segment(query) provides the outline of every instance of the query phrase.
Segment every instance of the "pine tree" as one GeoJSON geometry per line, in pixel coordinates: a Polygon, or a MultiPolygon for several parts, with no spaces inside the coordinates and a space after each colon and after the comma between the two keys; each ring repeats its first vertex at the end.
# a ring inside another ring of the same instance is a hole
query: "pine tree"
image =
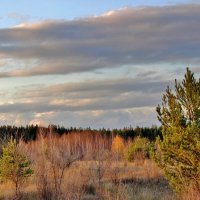
{"type": "Polygon", "coordinates": [[[30,163],[25,155],[21,152],[20,151],[17,145],[16,140],[12,139],[11,139],[3,149],[3,153],[1,158],[0,161],[0,176],[1,180],[6,181],[8,180],[14,183],[15,185],[15,193],[17,198],[19,198],[21,192],[20,190],[23,183],[25,179],[33,173],[33,171],[30,167],[30,163]]]}
{"type": "Polygon", "coordinates": [[[155,156],[156,160],[160,166],[164,171],[166,176],[172,185],[177,191],[181,191],[185,189],[190,186],[194,188],[198,191],[200,191],[200,80],[196,80],[193,73],[187,68],[184,80],[180,83],[175,79],[175,90],[174,92],[168,87],[165,94],[163,96],[162,106],[158,105],[157,110],[158,118],[162,124],[162,139],[157,139],[157,152],[155,156]]]}

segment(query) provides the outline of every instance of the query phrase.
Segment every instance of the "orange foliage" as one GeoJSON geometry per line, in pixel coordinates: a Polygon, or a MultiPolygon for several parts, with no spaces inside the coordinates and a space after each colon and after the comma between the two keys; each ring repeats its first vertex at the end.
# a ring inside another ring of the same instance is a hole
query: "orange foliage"
{"type": "Polygon", "coordinates": [[[116,153],[120,155],[123,155],[125,147],[124,141],[122,137],[121,139],[121,137],[117,135],[113,140],[112,145],[112,152],[116,153]]]}

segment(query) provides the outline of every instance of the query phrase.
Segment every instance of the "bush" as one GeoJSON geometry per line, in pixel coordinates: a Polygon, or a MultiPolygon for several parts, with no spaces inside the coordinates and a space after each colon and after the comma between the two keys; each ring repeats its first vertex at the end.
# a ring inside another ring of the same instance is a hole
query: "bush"
{"type": "Polygon", "coordinates": [[[125,154],[126,159],[129,161],[140,160],[144,160],[145,158],[149,158],[150,156],[150,143],[148,139],[140,137],[136,137],[132,143],[130,145],[127,150],[125,154]]]}

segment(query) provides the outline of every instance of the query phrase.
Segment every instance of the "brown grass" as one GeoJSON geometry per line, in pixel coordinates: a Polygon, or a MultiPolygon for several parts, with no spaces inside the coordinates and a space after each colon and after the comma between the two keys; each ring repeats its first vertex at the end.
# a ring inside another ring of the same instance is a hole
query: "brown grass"
{"type": "MultiPolygon", "coordinates": [[[[163,177],[163,174],[152,160],[144,160],[140,163],[136,162],[129,162],[122,160],[118,160],[111,152],[111,142],[108,138],[88,133],[75,134],[70,134],[60,137],[55,137],[52,135],[45,138],[41,136],[37,141],[26,144],[22,142],[20,143],[21,147],[28,156],[32,162],[32,168],[34,169],[34,173],[32,177],[28,179],[26,185],[23,189],[23,199],[45,199],[54,200],[58,199],[69,200],[93,200],[97,199],[114,200],[124,200],[128,199],[141,200],[170,200],[175,197],[167,182],[163,177]]],[[[12,199],[14,194],[13,187],[10,183],[0,183],[0,199],[12,199]]]]}
{"type": "MultiPolygon", "coordinates": [[[[133,163],[115,162],[110,166],[109,171],[112,174],[111,171],[117,166],[119,167],[118,182],[120,179],[119,185],[112,184],[112,175],[111,175],[105,174],[104,181],[104,189],[101,191],[96,191],[99,196],[103,196],[103,199],[125,199],[123,200],[129,199],[130,196],[134,197],[134,199],[138,199],[151,200],[155,199],[162,200],[160,199],[167,200],[172,198],[173,194],[168,185],[165,179],[163,179],[162,174],[158,169],[154,162],[146,159],[143,166],[138,166],[133,163]],[[149,166],[152,171],[152,173],[147,170],[149,166]]],[[[89,177],[89,170],[94,165],[94,161],[79,161],[73,164],[71,168],[65,172],[62,189],[64,194],[70,199],[80,199],[84,196],[89,198],[94,195],[87,194],[84,187],[90,183],[92,186],[94,182],[91,180],[96,177],[89,177]]],[[[12,185],[8,184],[1,184],[0,187],[0,199],[7,199],[4,197],[12,197],[13,193],[12,191],[13,189],[12,185]]],[[[33,179],[28,181],[26,186],[23,191],[25,193],[29,193],[31,196],[26,198],[31,198],[33,193],[37,193],[38,189],[34,177],[33,179]]],[[[185,200],[190,200],[189,198],[185,200]]]]}
{"type": "Polygon", "coordinates": [[[191,187],[187,188],[183,194],[181,196],[181,200],[200,200],[200,191],[198,191],[195,189],[191,187]]]}

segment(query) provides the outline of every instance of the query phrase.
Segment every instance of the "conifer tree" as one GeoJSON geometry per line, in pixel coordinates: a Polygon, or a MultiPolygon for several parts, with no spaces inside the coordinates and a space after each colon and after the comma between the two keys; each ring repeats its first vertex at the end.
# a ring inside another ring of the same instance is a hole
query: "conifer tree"
{"type": "Polygon", "coordinates": [[[8,180],[14,183],[15,185],[15,193],[17,198],[19,198],[21,193],[20,189],[25,179],[33,173],[33,171],[30,167],[30,163],[25,155],[21,152],[20,151],[16,142],[16,141],[17,140],[11,139],[3,149],[3,153],[1,158],[0,159],[0,178],[2,181],[6,181],[8,180]]]}
{"type": "Polygon", "coordinates": [[[196,80],[193,73],[187,68],[184,80],[180,83],[175,79],[175,90],[174,92],[168,87],[165,94],[163,96],[162,106],[158,105],[157,110],[158,118],[162,124],[162,139],[157,139],[157,144],[158,150],[155,156],[156,160],[164,171],[166,176],[176,191],[180,191],[190,186],[194,188],[198,191],[200,191],[200,80],[196,80]]]}

